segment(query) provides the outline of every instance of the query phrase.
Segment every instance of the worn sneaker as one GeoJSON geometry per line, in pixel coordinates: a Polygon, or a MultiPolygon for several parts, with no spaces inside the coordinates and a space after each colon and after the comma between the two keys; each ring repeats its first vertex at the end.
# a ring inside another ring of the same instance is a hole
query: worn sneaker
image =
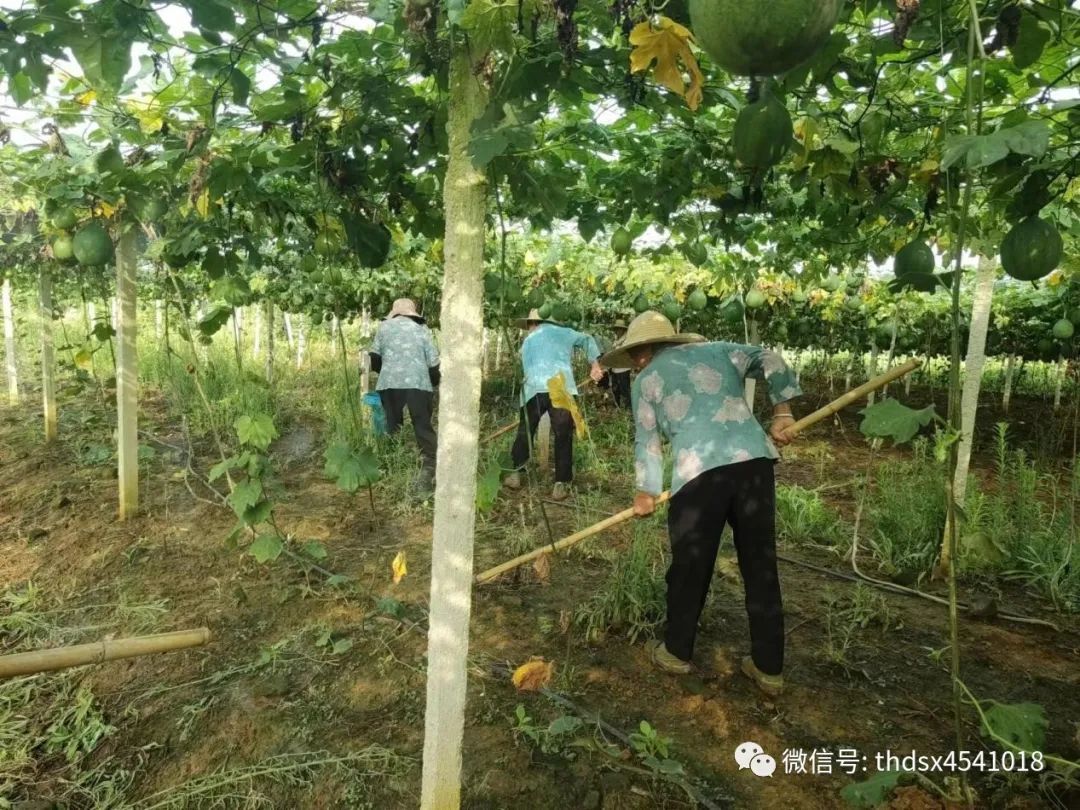
{"type": "Polygon", "coordinates": [[[563,501],[570,497],[570,484],[565,482],[556,482],[554,485],[551,496],[552,500],[557,501],[563,501]]]}
{"type": "Polygon", "coordinates": [[[741,666],[742,672],[753,681],[764,694],[771,697],[777,697],[782,693],[784,684],[783,675],[767,675],[758,669],[749,655],[742,658],[741,666]]]}
{"type": "Polygon", "coordinates": [[[668,651],[663,641],[658,638],[649,642],[647,646],[651,660],[656,667],[670,674],[689,674],[692,668],[690,662],[682,660],[668,651]]]}
{"type": "Polygon", "coordinates": [[[522,486],[522,481],[520,473],[515,471],[506,476],[503,480],[503,486],[510,490],[519,490],[522,486]]]}

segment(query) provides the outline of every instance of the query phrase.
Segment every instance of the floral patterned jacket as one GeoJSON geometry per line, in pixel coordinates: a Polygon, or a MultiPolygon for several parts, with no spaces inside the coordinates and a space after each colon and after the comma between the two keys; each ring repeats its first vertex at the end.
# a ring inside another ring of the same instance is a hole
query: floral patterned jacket
{"type": "Polygon", "coordinates": [[[722,342],[711,342],[668,347],[660,350],[632,384],[632,404],[636,427],[635,464],[637,490],[655,495],[663,490],[663,468],[662,437],[670,441],[674,458],[671,494],[708,469],[758,458],[778,458],[778,452],[744,400],[744,381],[748,376],[766,380],[770,401],[775,405],[802,395],[794,373],[780,354],[759,347],[722,342]]]}
{"type": "Polygon", "coordinates": [[[414,389],[431,392],[433,388],[430,378],[429,369],[439,365],[439,354],[429,328],[404,315],[381,322],[369,351],[382,357],[382,368],[378,375],[377,391],[392,389],[414,389]]]}

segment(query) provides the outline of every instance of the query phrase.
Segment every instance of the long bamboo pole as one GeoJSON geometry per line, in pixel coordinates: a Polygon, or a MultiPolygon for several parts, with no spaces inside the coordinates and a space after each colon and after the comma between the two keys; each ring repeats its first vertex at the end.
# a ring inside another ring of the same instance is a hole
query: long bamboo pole
{"type": "Polygon", "coordinates": [[[4,678],[62,669],[70,667],[182,649],[205,645],[211,638],[210,629],[202,628],[153,635],[107,640],[86,644],[0,656],[0,678],[4,678]]]}
{"type": "MultiPolygon", "coordinates": [[[[479,585],[488,582],[500,575],[551,552],[567,548],[629,519],[635,515],[632,507],[621,511],[595,524],[546,546],[528,552],[475,575],[475,580],[479,585]]],[[[871,391],[875,391],[919,367],[920,361],[910,360],[849,391],[816,411],[797,421],[784,432],[792,438],[804,430],[865,396],[871,391]]],[[[665,491],[656,498],[657,506],[670,500],[670,491],[665,491]]]]}

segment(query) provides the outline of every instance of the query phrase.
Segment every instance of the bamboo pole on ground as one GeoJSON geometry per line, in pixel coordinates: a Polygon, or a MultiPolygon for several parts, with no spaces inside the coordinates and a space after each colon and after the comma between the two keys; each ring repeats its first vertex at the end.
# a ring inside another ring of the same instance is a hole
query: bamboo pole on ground
{"type": "Polygon", "coordinates": [[[204,627],[197,629],[102,641],[86,644],[0,656],[0,678],[20,676],[119,659],[177,650],[204,645],[211,640],[210,630],[204,627]]]}
{"type": "MultiPolygon", "coordinates": [[[[528,552],[475,575],[475,580],[479,585],[488,582],[500,575],[551,552],[565,549],[633,517],[635,512],[632,507],[621,511],[593,525],[541,548],[528,552]]],[[[849,391],[821,408],[797,421],[784,432],[792,439],[804,430],[856,401],[909,373],[921,364],[918,360],[910,360],[849,391]]],[[[657,506],[670,500],[670,491],[665,491],[655,498],[657,506]]]]}

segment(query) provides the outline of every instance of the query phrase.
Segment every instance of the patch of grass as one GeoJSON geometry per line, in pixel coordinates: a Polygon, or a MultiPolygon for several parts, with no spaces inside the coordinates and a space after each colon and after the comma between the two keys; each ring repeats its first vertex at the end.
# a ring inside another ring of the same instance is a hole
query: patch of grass
{"type": "Polygon", "coordinates": [[[842,555],[850,551],[850,532],[840,516],[823,501],[818,492],[795,485],[778,485],[776,489],[776,513],[777,537],[782,542],[798,545],[811,545],[829,548],[842,555]]]}
{"type": "Polygon", "coordinates": [[[624,634],[633,642],[644,636],[651,635],[663,620],[666,610],[666,587],[664,578],[666,563],[661,534],[655,530],[656,518],[635,525],[629,551],[617,558],[614,570],[596,593],[575,611],[574,622],[583,632],[589,642],[597,641],[610,631],[624,634]]]}
{"type": "Polygon", "coordinates": [[[870,586],[859,584],[845,592],[838,592],[831,588],[826,589],[823,598],[824,607],[823,618],[826,633],[821,648],[823,658],[846,669],[855,664],[854,657],[859,646],[859,634],[872,627],[879,627],[884,633],[898,625],[883,595],[870,586]]]}
{"type": "Polygon", "coordinates": [[[929,571],[935,560],[943,534],[946,510],[945,467],[934,460],[924,439],[913,442],[913,457],[907,460],[886,460],[875,471],[875,482],[867,503],[867,515],[873,530],[868,544],[882,570],[889,575],[913,575],[917,577],[929,571]]]}

